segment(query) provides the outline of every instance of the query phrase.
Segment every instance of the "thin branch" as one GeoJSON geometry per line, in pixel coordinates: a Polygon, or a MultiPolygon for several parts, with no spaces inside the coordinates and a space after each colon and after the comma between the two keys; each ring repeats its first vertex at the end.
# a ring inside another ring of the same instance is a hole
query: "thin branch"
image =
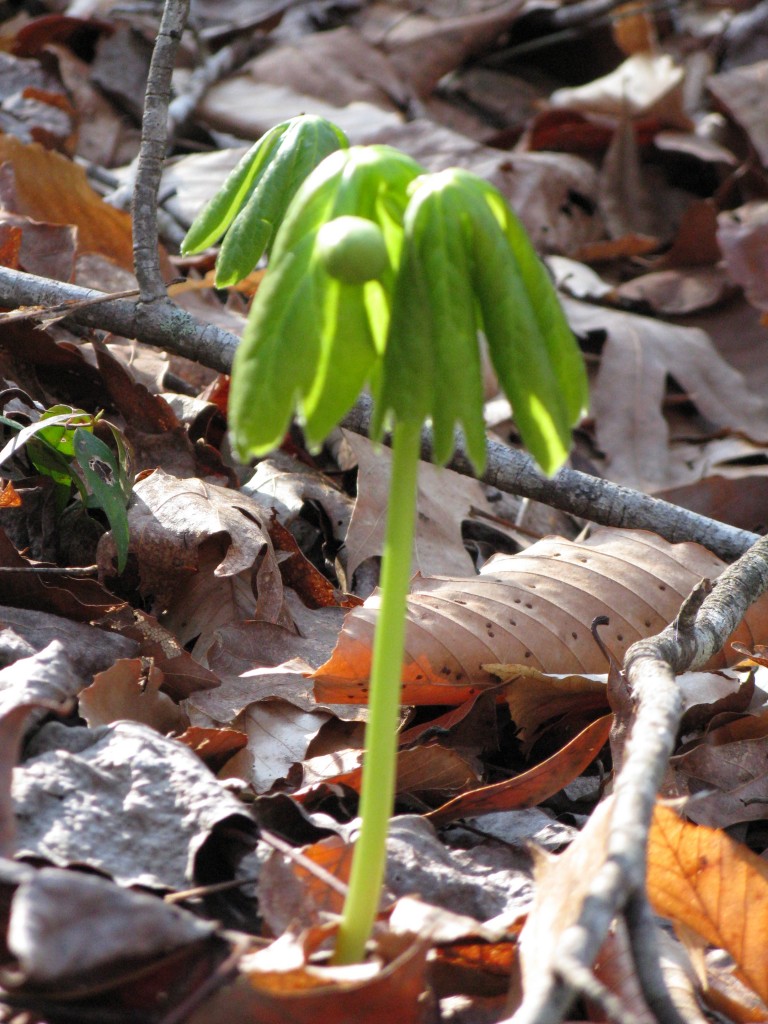
{"type": "MultiPolygon", "coordinates": [[[[551,479],[540,473],[530,455],[489,439],[487,465],[481,481],[505,492],[542,502],[567,513],[598,524],[620,528],[649,529],[673,543],[684,541],[697,541],[728,562],[740,556],[759,539],[759,535],[725,524],[639,492],[575,470],[562,469],[551,479]]],[[[138,304],[126,299],[111,299],[95,306],[94,301],[104,300],[104,293],[0,267],[0,306],[13,309],[22,306],[53,307],[72,300],[91,304],[65,314],[75,323],[134,338],[192,360],[223,373],[229,373],[239,340],[237,335],[211,324],[204,324],[169,301],[144,306],[140,318],[138,304]]],[[[372,402],[364,395],[343,421],[343,426],[355,432],[368,436],[372,402]]],[[[460,441],[449,467],[465,476],[476,476],[460,441]]],[[[422,458],[431,458],[431,431],[427,428],[422,435],[422,458]]]]}
{"type": "Polygon", "coordinates": [[[144,308],[140,317],[138,303],[129,299],[105,299],[105,293],[5,268],[0,266],[0,307],[9,308],[24,306],[43,306],[38,318],[44,319],[46,309],[68,301],[85,302],[89,304],[72,310],[67,316],[73,323],[106,331],[128,338],[134,338],[190,359],[224,373],[230,372],[239,337],[212,324],[204,324],[171,302],[153,304],[144,308]],[[94,300],[104,300],[100,305],[94,305],[94,300]]]}
{"type": "Polygon", "coordinates": [[[160,271],[157,226],[157,206],[160,183],[166,154],[168,133],[167,126],[173,67],[189,10],[189,0],[166,0],[151,61],[146,89],[141,141],[133,199],[133,236],[134,268],[140,291],[140,304],[167,300],[166,288],[160,271]]]}

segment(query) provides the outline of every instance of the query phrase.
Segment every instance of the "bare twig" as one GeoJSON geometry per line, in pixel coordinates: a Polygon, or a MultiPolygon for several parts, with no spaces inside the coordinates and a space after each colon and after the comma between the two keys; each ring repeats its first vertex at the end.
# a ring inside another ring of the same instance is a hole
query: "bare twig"
{"type": "Polygon", "coordinates": [[[116,299],[101,292],[0,267],[0,306],[11,309],[20,306],[58,307],[63,302],[72,301],[89,303],[65,314],[73,323],[107,331],[129,338],[134,338],[185,357],[222,372],[230,372],[239,337],[212,324],[204,324],[171,302],[155,303],[145,308],[140,317],[138,303],[129,299],[116,299]],[[94,300],[105,300],[99,305],[93,305],[94,300]]]}
{"type": "Polygon", "coordinates": [[[133,236],[134,268],[140,291],[140,305],[167,300],[166,288],[160,271],[157,228],[157,207],[159,187],[166,155],[168,107],[170,102],[171,80],[176,55],[189,11],[189,0],[166,0],[151,60],[146,90],[141,142],[133,200],[133,236]]]}
{"type": "MultiPolygon", "coordinates": [[[[542,475],[529,455],[491,439],[488,444],[487,468],[481,479],[499,490],[543,502],[577,517],[610,527],[650,529],[671,542],[696,541],[729,562],[745,552],[760,537],[639,492],[574,470],[564,469],[551,478],[542,475]]],[[[235,334],[211,324],[204,324],[169,301],[145,306],[139,318],[139,305],[127,299],[112,299],[94,307],[94,300],[104,299],[104,293],[0,267],[0,306],[11,308],[25,306],[51,307],[73,300],[92,303],[65,314],[74,322],[145,342],[228,374],[240,339],[235,334]]],[[[345,418],[343,425],[357,433],[368,435],[372,401],[363,396],[345,418]]],[[[476,476],[460,442],[458,450],[448,467],[464,475],[476,476]]],[[[431,454],[431,432],[427,429],[423,434],[422,453],[427,460],[431,454]]]]}
{"type": "MultiPolygon", "coordinates": [[[[656,796],[675,745],[683,710],[682,696],[675,677],[681,672],[700,667],[716,653],[741,621],[749,605],[768,589],[768,538],[761,538],[740,560],[726,570],[711,587],[698,587],[685,603],[678,618],[657,636],[639,641],[625,654],[624,669],[637,709],[622,768],[615,782],[607,855],[602,865],[596,866],[595,876],[577,922],[564,931],[558,943],[564,961],[590,968],[615,916],[625,917],[636,966],[645,996],[665,1024],[684,1019],[669,1000],[654,952],[648,950],[648,915],[645,893],[647,843],[656,796]]],[[[511,1020],[515,1024],[556,1024],[563,1019],[580,989],[554,970],[546,985],[538,987],[535,1003],[525,1001],[511,1020]]]]}

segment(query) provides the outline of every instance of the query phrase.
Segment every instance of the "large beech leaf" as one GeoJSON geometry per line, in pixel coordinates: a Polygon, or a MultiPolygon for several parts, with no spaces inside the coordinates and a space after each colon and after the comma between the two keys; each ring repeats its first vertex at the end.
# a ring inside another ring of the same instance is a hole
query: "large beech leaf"
{"type": "MultiPolygon", "coordinates": [[[[546,538],[518,555],[492,558],[477,578],[416,577],[408,602],[408,620],[403,671],[403,702],[414,704],[455,704],[497,681],[489,665],[519,665],[560,674],[601,672],[606,669],[605,659],[590,633],[595,616],[608,615],[610,623],[600,634],[617,659],[638,639],[655,634],[675,617],[684,598],[702,577],[715,578],[726,565],[704,547],[690,543],[673,545],[649,532],[605,529],[581,544],[557,538],[546,538]]],[[[377,593],[348,615],[333,654],[315,673],[317,699],[340,703],[366,701],[372,640],[380,599],[377,593]]],[[[751,608],[732,640],[765,633],[768,598],[763,598],[751,608]]],[[[730,650],[728,643],[710,667],[726,664],[730,650]]]]}

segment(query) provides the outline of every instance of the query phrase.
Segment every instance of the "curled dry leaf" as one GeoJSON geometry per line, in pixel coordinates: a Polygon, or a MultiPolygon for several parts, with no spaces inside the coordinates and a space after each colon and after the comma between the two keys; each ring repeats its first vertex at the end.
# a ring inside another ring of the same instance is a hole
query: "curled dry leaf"
{"type": "Polygon", "coordinates": [[[318,1024],[357,1024],[361,1021],[383,1021],[396,1019],[401,1024],[423,1024],[434,1019],[434,1008],[428,992],[426,959],[430,943],[412,936],[384,935],[379,939],[376,958],[363,964],[339,967],[315,963],[311,957],[322,944],[332,939],[335,925],[327,925],[322,928],[313,928],[299,936],[287,932],[266,948],[242,958],[239,965],[239,975],[234,984],[222,989],[188,1018],[190,1024],[209,1024],[213,1021],[235,1020],[242,1024],[318,1024]]]}
{"type": "Polygon", "coordinates": [[[511,779],[472,790],[455,798],[426,816],[435,824],[441,825],[469,815],[476,815],[535,806],[552,796],[579,776],[594,759],[608,740],[611,727],[611,715],[604,715],[586,728],[554,755],[543,762],[511,779]]]}
{"type": "MultiPolygon", "coordinates": [[[[269,537],[262,525],[265,513],[253,500],[236,491],[216,486],[195,478],[180,479],[157,470],[136,483],[128,515],[131,537],[131,550],[138,559],[143,591],[154,595],[158,605],[164,609],[184,581],[198,568],[200,547],[207,541],[224,537],[229,541],[211,571],[215,578],[226,578],[252,570],[261,555],[260,593],[269,593],[270,604],[276,597],[275,587],[281,592],[280,574],[269,537]]],[[[109,551],[100,549],[100,563],[109,551]]],[[[264,614],[257,617],[268,618],[273,616],[264,614]]]]}
{"type": "MultiPolygon", "coordinates": [[[[597,531],[583,544],[552,537],[538,542],[523,553],[491,559],[477,578],[416,578],[409,597],[403,699],[406,704],[457,704],[498,682],[487,665],[518,665],[555,674],[604,672],[606,662],[589,631],[595,616],[608,615],[611,625],[600,635],[619,661],[630,645],[643,637],[652,636],[674,619],[684,598],[702,577],[716,578],[726,565],[703,547],[689,543],[672,545],[652,533],[606,529],[597,531]]],[[[377,594],[347,616],[333,656],[313,674],[317,699],[337,703],[366,701],[373,633],[378,609],[377,594]]],[[[768,597],[754,604],[732,640],[763,632],[768,597]]],[[[718,665],[730,656],[727,643],[718,665]]]]}
{"type": "Polygon", "coordinates": [[[143,722],[163,734],[183,732],[188,724],[188,717],[167,694],[159,692],[164,680],[163,671],[151,664],[144,664],[142,659],[121,659],[105,671],[96,675],[92,684],[79,693],[79,712],[91,728],[109,724],[119,720],[129,720],[143,722]]]}

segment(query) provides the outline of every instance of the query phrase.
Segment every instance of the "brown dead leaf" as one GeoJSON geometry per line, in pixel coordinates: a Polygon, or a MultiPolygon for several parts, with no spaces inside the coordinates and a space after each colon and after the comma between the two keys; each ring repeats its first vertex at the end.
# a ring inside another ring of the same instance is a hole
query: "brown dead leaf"
{"type": "MultiPolygon", "coordinates": [[[[469,10],[457,17],[442,16],[431,7],[410,12],[409,17],[397,18],[386,33],[376,32],[380,47],[389,54],[392,64],[411,85],[418,97],[426,98],[445,74],[459,67],[475,55],[483,51],[513,25],[524,6],[523,0],[507,0],[491,5],[489,9],[469,10]]],[[[465,5],[459,5],[460,12],[465,5]]]]}
{"type": "Polygon", "coordinates": [[[526,670],[521,666],[485,665],[486,669],[496,675],[505,684],[500,691],[509,709],[510,715],[518,730],[516,735],[521,744],[522,752],[527,755],[548,724],[567,716],[571,720],[581,720],[583,726],[597,714],[608,710],[608,697],[606,687],[605,675],[550,675],[535,669],[526,670]]]}
{"type": "MultiPolygon", "coordinates": [[[[424,745],[400,751],[397,759],[396,794],[415,795],[428,803],[444,800],[451,795],[475,787],[479,781],[476,764],[458,752],[435,743],[424,745]]],[[[363,750],[351,749],[331,754],[307,758],[303,762],[304,773],[303,788],[295,794],[297,799],[320,783],[332,785],[344,785],[359,792],[362,774],[363,750]]]]}
{"type": "Polygon", "coordinates": [[[3,484],[2,492],[0,492],[0,508],[20,507],[22,503],[20,497],[14,487],[12,481],[9,480],[3,484]]]}
{"type": "Polygon", "coordinates": [[[4,231],[16,228],[20,233],[20,241],[17,264],[18,268],[27,272],[60,281],[70,281],[74,277],[77,236],[76,229],[69,225],[44,223],[12,213],[3,212],[0,216],[0,228],[4,231]]]}
{"type": "Polygon", "coordinates": [[[652,116],[668,127],[691,129],[691,122],[684,112],[682,90],[684,71],[669,54],[635,53],[607,75],[581,86],[557,89],[550,97],[550,104],[556,107],[619,119],[624,116],[635,118],[652,116]]]}
{"type": "Polygon", "coordinates": [[[768,76],[768,61],[764,60],[747,66],[735,68],[710,77],[706,83],[716,102],[736,123],[744,132],[757,153],[764,166],[768,166],[768,129],[763,113],[763,104],[768,76]]]}
{"type": "Polygon", "coordinates": [[[118,210],[101,199],[88,183],[85,170],[66,158],[35,143],[25,145],[12,135],[0,136],[0,160],[9,162],[13,169],[18,206],[13,211],[43,222],[77,226],[79,251],[94,251],[109,257],[126,269],[133,270],[131,219],[128,213],[118,210]]]}
{"type": "Polygon", "coordinates": [[[168,696],[159,691],[165,679],[160,669],[137,658],[119,660],[110,668],[96,675],[92,684],[80,692],[78,699],[80,714],[92,728],[120,720],[142,721],[164,735],[182,733],[188,724],[188,717],[168,696]]]}
{"type": "Polygon", "coordinates": [[[664,238],[663,211],[659,209],[659,196],[651,192],[640,158],[633,124],[629,116],[622,115],[618,123],[602,164],[600,176],[599,208],[611,238],[633,237],[664,238]]]}
{"type": "Polygon", "coordinates": [[[722,828],[741,822],[765,819],[768,806],[768,714],[748,716],[708,733],[702,742],[670,760],[670,774],[676,793],[696,796],[686,806],[686,815],[697,824],[722,828]]]}
{"type": "Polygon", "coordinates": [[[22,231],[19,226],[5,223],[0,225],[0,266],[7,267],[13,269],[19,269],[22,237],[22,231]]]}
{"type": "MultiPolygon", "coordinates": [[[[6,569],[17,568],[25,570],[17,573],[0,572],[0,603],[37,611],[51,612],[76,621],[88,623],[124,605],[94,579],[56,576],[52,578],[43,572],[37,573],[28,571],[36,566],[43,568],[49,563],[38,563],[19,554],[4,530],[0,529],[0,565],[6,569]]],[[[17,507],[21,504],[14,499],[7,507],[17,507]]]]}
{"type": "Polygon", "coordinates": [[[571,326],[577,335],[597,331],[607,332],[599,373],[591,392],[598,444],[606,456],[606,468],[610,478],[626,485],[653,490],[677,485],[678,481],[669,454],[669,428],[662,411],[668,375],[674,378],[692,399],[701,413],[715,425],[741,432],[755,441],[768,440],[768,410],[763,395],[751,390],[745,377],[719,356],[708,335],[702,329],[668,324],[651,318],[588,305],[569,298],[562,299],[571,326]]]}
{"type": "MultiPolygon", "coordinates": [[[[467,574],[474,570],[473,562],[462,541],[461,523],[469,518],[473,507],[489,513],[493,511],[479,482],[446,469],[422,462],[419,471],[418,496],[418,517],[415,535],[413,569],[425,575],[436,573],[467,574]]],[[[350,581],[360,564],[367,559],[382,554],[391,467],[391,452],[362,436],[343,430],[344,442],[338,457],[342,469],[358,466],[357,497],[345,544],[347,577],[350,581]]]]}
{"type": "MultiPolygon", "coordinates": [[[[655,634],[675,617],[683,599],[702,577],[716,578],[725,565],[703,547],[690,543],[671,545],[650,532],[600,529],[582,544],[549,537],[517,555],[492,558],[478,577],[465,579],[416,579],[409,599],[403,678],[403,701],[407,704],[459,704],[481,689],[497,684],[487,665],[519,665],[553,674],[604,672],[605,660],[589,631],[595,616],[608,615],[611,627],[602,636],[618,660],[635,640],[655,634]]],[[[332,657],[313,674],[318,700],[340,703],[366,701],[371,647],[379,603],[378,594],[348,614],[332,657]]],[[[768,603],[768,597],[753,606],[733,639],[740,641],[742,632],[760,634],[768,603]]],[[[725,654],[712,667],[725,663],[725,654]]]]}
{"type": "Polygon", "coordinates": [[[342,109],[351,103],[365,102],[392,111],[405,110],[412,98],[410,90],[381,49],[371,45],[358,32],[347,26],[327,31],[307,34],[269,50],[246,64],[240,73],[251,76],[255,92],[261,82],[284,86],[342,109]]]}
{"type": "Polygon", "coordinates": [[[217,774],[235,754],[247,745],[247,736],[240,731],[220,727],[216,728],[205,728],[194,726],[190,726],[176,738],[195,752],[213,773],[217,774]]]}
{"type": "MultiPolygon", "coordinates": [[[[282,587],[279,570],[268,535],[262,525],[264,514],[260,507],[245,495],[194,478],[180,479],[158,470],[135,483],[128,514],[131,536],[131,550],[138,559],[143,592],[154,595],[156,603],[161,609],[167,606],[180,588],[198,568],[201,546],[207,541],[224,536],[228,540],[212,572],[215,578],[224,580],[255,569],[258,558],[259,595],[251,616],[274,621],[279,619],[282,606],[282,587]]],[[[111,564],[111,544],[103,540],[99,550],[100,564],[111,564]]]]}
{"type": "Polygon", "coordinates": [[[177,639],[152,616],[138,609],[124,607],[105,617],[98,624],[138,642],[137,656],[150,660],[163,673],[162,691],[178,702],[201,690],[209,690],[221,685],[218,676],[197,661],[182,647],[177,639]]]}
{"type": "Polygon", "coordinates": [[[656,491],[654,496],[703,515],[751,532],[763,534],[768,526],[768,473],[755,473],[747,476],[743,475],[744,467],[741,473],[732,478],[716,473],[706,476],[695,483],[656,491]]]}
{"type": "Polygon", "coordinates": [[[252,701],[232,722],[232,727],[246,734],[248,744],[227,762],[224,775],[229,778],[242,778],[252,786],[257,793],[269,792],[280,781],[300,775],[300,766],[305,760],[309,745],[330,717],[329,713],[316,709],[305,711],[286,701],[274,699],[267,701],[252,701]]]}
{"type": "Polygon", "coordinates": [[[731,296],[734,290],[723,269],[718,266],[698,266],[656,271],[636,278],[619,286],[614,293],[622,299],[645,303],[651,310],[664,316],[683,316],[716,305],[731,296]]]}
{"type": "Polygon", "coordinates": [[[605,715],[595,721],[554,755],[535,767],[509,780],[476,789],[457,797],[426,815],[429,820],[439,826],[463,817],[535,806],[553,795],[580,775],[598,754],[609,738],[612,715],[605,715]]]}
{"type": "Polygon", "coordinates": [[[768,202],[755,200],[736,209],[721,213],[718,217],[717,228],[717,238],[729,276],[735,282],[742,287],[749,302],[758,309],[768,310],[768,202]]]}
{"type": "Polygon", "coordinates": [[[320,945],[332,939],[335,926],[311,929],[298,937],[288,932],[266,948],[241,959],[237,982],[222,989],[188,1018],[190,1024],[211,1024],[226,1020],[235,1020],[242,1024],[308,1024],[357,1024],[361,1021],[382,1022],[395,1019],[402,1024],[424,1024],[433,1019],[434,1008],[428,994],[426,958],[430,942],[408,936],[384,936],[380,939],[376,958],[363,964],[340,967],[319,964],[310,959],[320,945]]]}
{"type": "Polygon", "coordinates": [[[726,950],[734,958],[737,974],[764,1002],[768,1001],[768,975],[765,970],[765,950],[768,931],[768,866],[765,861],[721,831],[687,823],[669,808],[657,804],[649,837],[647,886],[649,899],[657,913],[694,932],[709,944],[726,950]]]}

